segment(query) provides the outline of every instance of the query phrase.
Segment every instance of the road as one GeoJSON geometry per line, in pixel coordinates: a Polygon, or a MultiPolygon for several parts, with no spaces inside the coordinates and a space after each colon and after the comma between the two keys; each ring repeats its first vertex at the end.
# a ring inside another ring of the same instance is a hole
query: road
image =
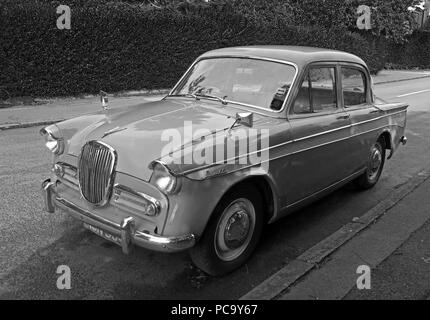
{"type": "Polygon", "coordinates": [[[119,248],[84,230],[79,223],[61,213],[49,214],[43,211],[39,189],[41,182],[49,172],[51,158],[38,134],[38,127],[0,131],[0,177],[1,181],[0,236],[1,257],[0,264],[0,298],[62,299],[237,299],[293,259],[356,217],[360,216],[384,198],[394,189],[404,184],[408,179],[430,163],[430,78],[394,83],[377,85],[375,89],[378,96],[389,101],[403,101],[410,104],[407,133],[408,145],[400,149],[393,159],[387,161],[384,173],[378,185],[372,190],[360,193],[347,186],[318,202],[266,228],[256,252],[246,265],[230,275],[219,278],[208,277],[193,267],[186,253],[181,253],[170,255],[138,249],[131,255],[125,257],[119,248]],[[71,268],[72,290],[58,290],[56,286],[57,277],[56,270],[59,265],[66,265],[71,268]]]}

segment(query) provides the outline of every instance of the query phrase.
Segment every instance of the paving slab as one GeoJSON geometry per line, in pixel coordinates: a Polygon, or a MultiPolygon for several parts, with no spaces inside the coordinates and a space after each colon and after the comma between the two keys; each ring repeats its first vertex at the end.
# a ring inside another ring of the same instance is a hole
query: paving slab
{"type": "Polygon", "coordinates": [[[401,245],[397,250],[381,263],[371,270],[371,287],[367,290],[358,290],[355,286],[343,299],[349,300],[378,300],[382,299],[387,300],[410,300],[408,299],[423,300],[430,300],[430,220],[425,225],[411,235],[406,242],[401,245]]]}

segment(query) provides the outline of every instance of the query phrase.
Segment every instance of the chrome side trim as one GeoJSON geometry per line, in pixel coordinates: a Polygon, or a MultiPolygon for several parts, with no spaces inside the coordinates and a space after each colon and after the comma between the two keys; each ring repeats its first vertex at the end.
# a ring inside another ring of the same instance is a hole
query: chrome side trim
{"type": "MultiPolygon", "coordinates": [[[[352,124],[334,129],[328,130],[323,132],[292,140],[282,143],[263,149],[253,152],[231,158],[226,160],[222,160],[217,162],[200,167],[191,169],[180,173],[172,173],[178,176],[183,176],[191,173],[210,168],[214,166],[224,164],[230,161],[235,161],[241,158],[258,153],[262,152],[293,143],[302,141],[324,135],[330,133],[346,129],[349,129],[355,126],[372,121],[378,120],[391,115],[395,115],[407,111],[403,111],[395,113],[389,114],[373,119],[361,122],[352,124]]],[[[299,150],[292,153],[288,153],[279,157],[263,161],[262,163],[269,161],[278,159],[289,155],[298,153],[323,146],[329,144],[352,138],[364,134],[374,131],[382,129],[389,126],[395,126],[388,124],[383,126],[370,130],[362,132],[349,136],[345,138],[335,140],[322,144],[310,147],[310,148],[299,150]]],[[[251,167],[257,166],[260,164],[253,164],[255,165],[246,166],[234,171],[229,171],[228,173],[239,171],[251,167]]]]}
{"type": "MultiPolygon", "coordinates": [[[[300,141],[312,138],[326,134],[350,128],[366,123],[372,122],[389,116],[396,115],[407,111],[401,111],[399,112],[386,114],[382,116],[375,118],[355,123],[352,123],[348,125],[333,129],[325,131],[315,134],[303,137],[298,139],[294,139],[294,142],[300,141]]],[[[291,119],[294,120],[296,119],[291,119]]]]}
{"type": "Polygon", "coordinates": [[[173,93],[179,85],[189,73],[194,66],[199,62],[203,60],[226,58],[250,59],[270,62],[279,63],[291,66],[295,68],[295,74],[291,83],[290,88],[286,96],[281,109],[279,110],[272,110],[268,108],[247,104],[240,102],[230,100],[226,100],[226,102],[256,109],[265,111],[269,113],[275,114],[279,114],[285,111],[286,104],[289,98],[291,93],[291,89],[295,83],[298,75],[299,71],[298,65],[292,62],[277,59],[267,58],[249,55],[215,55],[213,56],[202,56],[197,59],[193,63],[187,70],[166,97],[168,97],[173,94],[173,93]]]}
{"type": "MultiPolygon", "coordinates": [[[[379,130],[386,127],[382,127],[364,132],[345,138],[335,140],[325,143],[292,152],[276,157],[266,160],[262,161],[259,163],[246,166],[230,171],[219,174],[215,176],[221,176],[248,169],[253,167],[260,166],[261,164],[266,162],[278,160],[284,158],[284,157],[296,154],[307,151],[327,145],[352,138],[360,135],[379,130]]],[[[194,170],[197,171],[203,170],[206,168],[199,168],[198,170],[194,170]]]]}

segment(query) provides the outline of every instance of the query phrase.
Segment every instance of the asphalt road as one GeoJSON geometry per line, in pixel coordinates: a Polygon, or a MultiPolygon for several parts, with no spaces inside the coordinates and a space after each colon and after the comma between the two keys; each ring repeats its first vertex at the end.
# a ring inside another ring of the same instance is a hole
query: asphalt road
{"type": "Polygon", "coordinates": [[[193,267],[186,253],[169,255],[138,249],[131,255],[125,257],[119,248],[83,229],[79,223],[60,213],[50,214],[43,212],[39,189],[41,181],[48,175],[51,158],[38,134],[39,128],[14,129],[0,132],[0,181],[1,185],[0,228],[0,298],[61,299],[122,299],[237,299],[291,260],[329,235],[354,218],[360,216],[430,163],[430,78],[375,86],[377,95],[388,101],[404,101],[410,104],[407,134],[408,144],[400,149],[392,160],[387,161],[384,173],[378,185],[372,191],[358,192],[347,186],[318,202],[266,228],[260,245],[250,261],[243,267],[230,275],[219,278],[208,277],[193,267]],[[70,290],[58,290],[56,286],[57,277],[56,270],[59,265],[67,265],[71,268],[72,281],[70,290]]]}

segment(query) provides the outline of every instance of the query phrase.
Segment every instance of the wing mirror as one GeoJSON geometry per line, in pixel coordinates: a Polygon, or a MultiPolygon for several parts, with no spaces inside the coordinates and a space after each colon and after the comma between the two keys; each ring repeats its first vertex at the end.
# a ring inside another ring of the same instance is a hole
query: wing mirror
{"type": "Polygon", "coordinates": [[[235,124],[238,123],[239,123],[248,127],[252,127],[253,125],[253,115],[255,115],[251,112],[246,112],[242,113],[236,113],[236,120],[235,124]]]}
{"type": "Polygon", "coordinates": [[[230,135],[231,131],[236,124],[241,124],[248,127],[252,127],[253,125],[253,113],[251,112],[245,112],[241,113],[236,113],[235,120],[234,122],[229,129],[227,133],[227,135],[230,135]]]}

